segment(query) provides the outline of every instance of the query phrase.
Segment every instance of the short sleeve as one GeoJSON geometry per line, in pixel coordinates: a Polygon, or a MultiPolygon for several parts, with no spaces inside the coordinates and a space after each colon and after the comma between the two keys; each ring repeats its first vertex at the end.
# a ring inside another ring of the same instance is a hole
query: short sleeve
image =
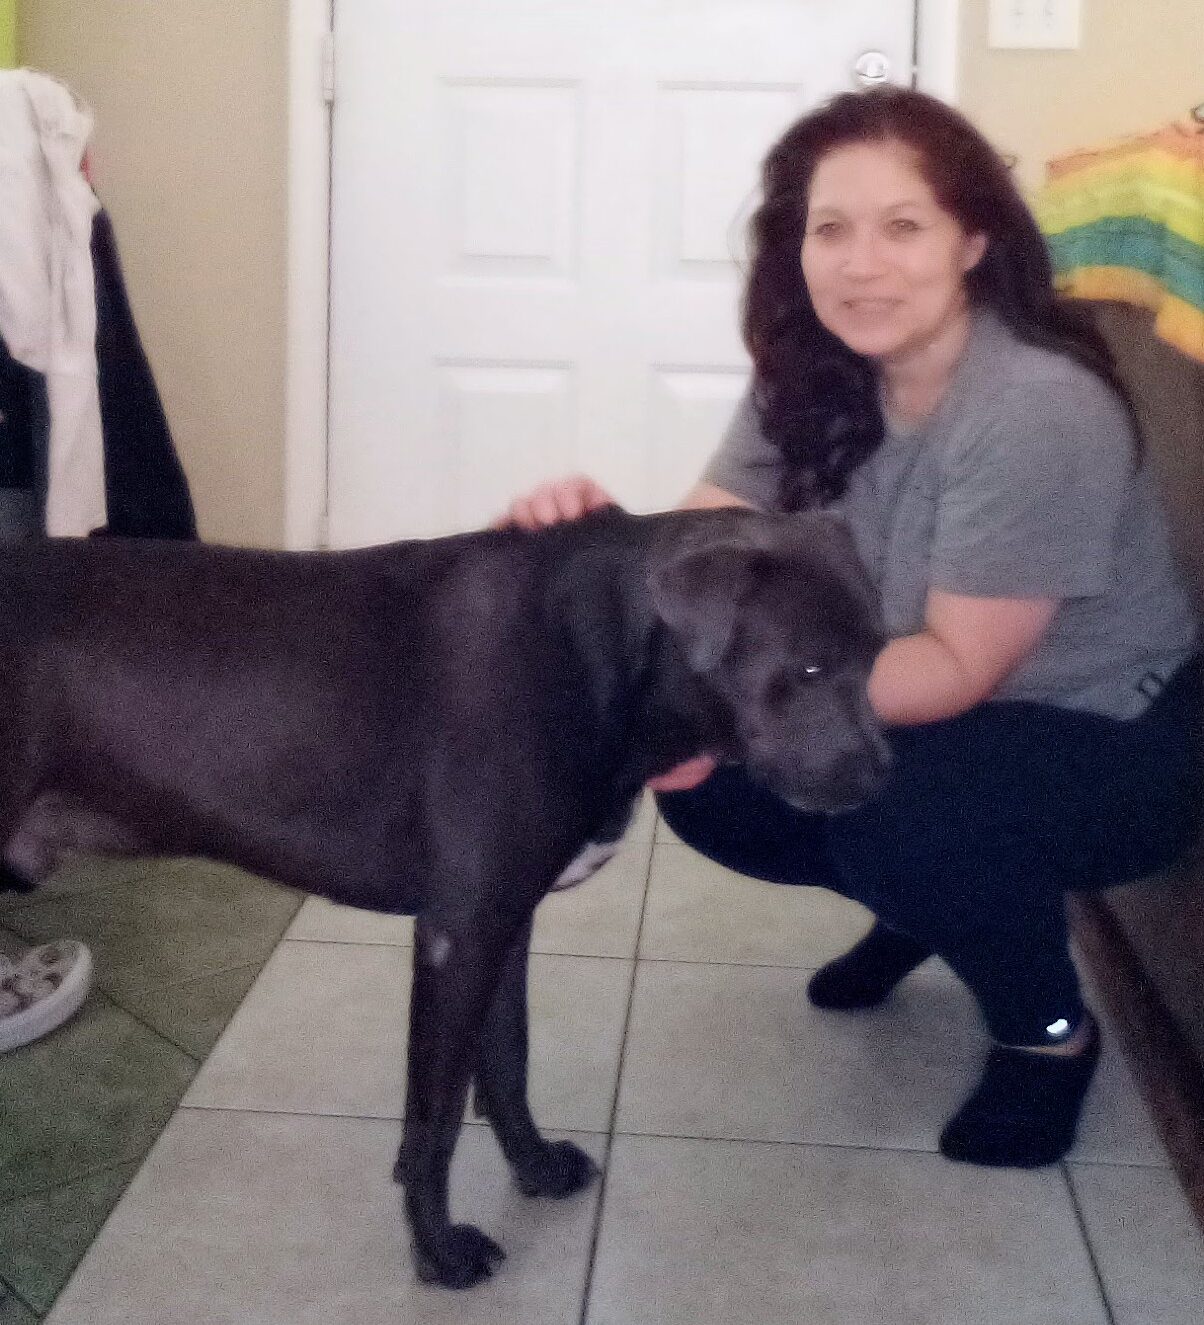
{"type": "Polygon", "coordinates": [[[762,434],[751,391],[747,390],[739,402],[718,448],[707,464],[702,479],[762,509],[772,509],[777,506],[782,464],[781,452],[762,434]]]}
{"type": "Polygon", "coordinates": [[[1105,592],[1112,582],[1117,531],[1130,490],[1135,459],[1132,429],[1125,407],[1102,382],[1092,379],[1039,381],[1008,387],[945,458],[939,493],[929,575],[929,587],[976,597],[1087,597],[1105,592]]]}

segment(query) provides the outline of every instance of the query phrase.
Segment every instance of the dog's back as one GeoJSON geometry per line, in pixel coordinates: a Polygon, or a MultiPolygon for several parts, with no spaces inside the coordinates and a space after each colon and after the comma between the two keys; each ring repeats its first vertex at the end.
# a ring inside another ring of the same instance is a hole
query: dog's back
{"type": "Polygon", "coordinates": [[[358,889],[387,910],[412,904],[406,879],[380,877],[393,864],[388,846],[414,814],[417,770],[435,733],[424,690],[425,655],[437,587],[464,549],[454,541],[341,554],[294,554],[102,540],[94,542],[51,542],[7,550],[0,564],[0,829],[10,833],[39,796],[53,795],[59,836],[71,837],[70,810],[84,845],[224,856],[302,886],[358,889]],[[111,843],[95,815],[81,817],[82,807],[101,808],[114,820],[111,843]]]}
{"type": "MultiPolygon", "coordinates": [[[[608,834],[649,775],[703,749],[733,750],[734,704],[753,705],[760,690],[697,675],[681,639],[658,617],[648,585],[657,565],[698,544],[718,545],[745,525],[776,558],[787,601],[776,607],[759,595],[771,619],[744,636],[767,665],[784,666],[805,641],[811,617],[819,634],[847,636],[855,691],[873,641],[836,628],[836,615],[868,613],[855,582],[832,562],[838,539],[822,524],[808,530],[748,512],[715,511],[638,517],[611,511],[535,533],[492,531],[348,552],[285,553],[171,543],[71,540],[9,547],[0,558],[0,840],[8,867],[34,880],[52,868],[61,847],[213,856],[342,901],[384,911],[413,911],[423,903],[432,877],[480,877],[480,862],[524,888],[546,890],[587,842],[608,834]]],[[[824,716],[807,700],[792,720],[745,720],[770,735],[761,763],[791,783],[823,782],[830,759],[804,749],[794,732],[840,732],[858,760],[866,740],[847,703],[833,701],[824,716]]],[[[731,616],[736,591],[725,583],[715,593],[731,616]]],[[[836,673],[816,693],[835,693],[836,673]]]]}
{"type": "MultiPolygon", "coordinates": [[[[439,854],[471,848],[471,824],[489,813],[546,818],[557,807],[522,803],[522,786],[574,779],[574,746],[589,749],[587,685],[559,623],[549,620],[553,583],[586,548],[650,537],[638,521],[619,516],[537,535],[489,532],[340,553],[283,553],[172,543],[64,540],[10,547],[0,559],[0,840],[16,839],[8,864],[35,876],[53,865],[57,847],[218,856],[299,886],[379,910],[414,910],[439,854]],[[456,844],[440,839],[450,800],[461,804],[451,818],[456,844]],[[529,775],[541,761],[549,766],[546,779],[529,775]]],[[[564,830],[571,835],[587,830],[570,814],[564,830]]]]}

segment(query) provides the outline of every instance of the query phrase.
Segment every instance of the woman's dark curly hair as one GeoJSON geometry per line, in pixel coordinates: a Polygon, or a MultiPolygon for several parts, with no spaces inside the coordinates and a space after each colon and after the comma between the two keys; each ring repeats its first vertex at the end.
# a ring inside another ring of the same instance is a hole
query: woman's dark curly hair
{"type": "Polygon", "coordinates": [[[795,510],[841,496],[852,472],[880,444],[884,431],[875,367],[819,324],[803,280],[801,254],[811,179],[820,160],[833,149],[856,143],[899,143],[914,152],[918,169],[940,204],[969,234],[984,233],[988,241],[984,257],[965,277],[970,303],[990,306],[1021,341],[1067,354],[1101,376],[1123,396],[1105,343],[1083,313],[1055,294],[1048,249],[1002,158],[959,112],[922,92],[891,86],[838,95],[796,122],[768,153],[762,168],[762,201],[751,219],[752,262],[744,297],[742,332],[754,366],[754,398],[763,434],[779,449],[785,461],[780,497],[784,509],[795,510]]]}

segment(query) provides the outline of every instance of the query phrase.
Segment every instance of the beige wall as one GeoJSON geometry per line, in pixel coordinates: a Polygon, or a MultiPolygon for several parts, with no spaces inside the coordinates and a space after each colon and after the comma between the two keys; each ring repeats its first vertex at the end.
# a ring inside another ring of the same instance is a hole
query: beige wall
{"type": "Polygon", "coordinates": [[[1045,161],[1070,149],[1094,145],[1116,136],[1143,131],[1182,116],[1204,99],[1204,0],[1082,0],[1082,45],[1076,51],[1019,51],[987,49],[987,0],[961,0],[959,104],[1000,149],[1019,156],[1019,179],[1028,190],[1042,182],[1045,161]]]}
{"type": "Polygon", "coordinates": [[[92,106],[98,119],[92,150],[98,191],[113,217],[133,308],[192,490],[204,538],[274,546],[283,541],[284,387],[285,377],[287,0],[21,0],[19,37],[21,62],[64,78],[92,106]]]}

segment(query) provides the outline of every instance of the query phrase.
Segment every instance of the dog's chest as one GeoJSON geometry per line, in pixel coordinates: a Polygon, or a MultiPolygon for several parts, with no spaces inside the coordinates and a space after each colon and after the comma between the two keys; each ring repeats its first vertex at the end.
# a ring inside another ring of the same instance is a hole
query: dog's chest
{"type": "Polygon", "coordinates": [[[585,846],[562,872],[552,886],[552,891],[561,891],[580,884],[590,877],[616,853],[620,839],[607,842],[590,842],[585,846]]]}

